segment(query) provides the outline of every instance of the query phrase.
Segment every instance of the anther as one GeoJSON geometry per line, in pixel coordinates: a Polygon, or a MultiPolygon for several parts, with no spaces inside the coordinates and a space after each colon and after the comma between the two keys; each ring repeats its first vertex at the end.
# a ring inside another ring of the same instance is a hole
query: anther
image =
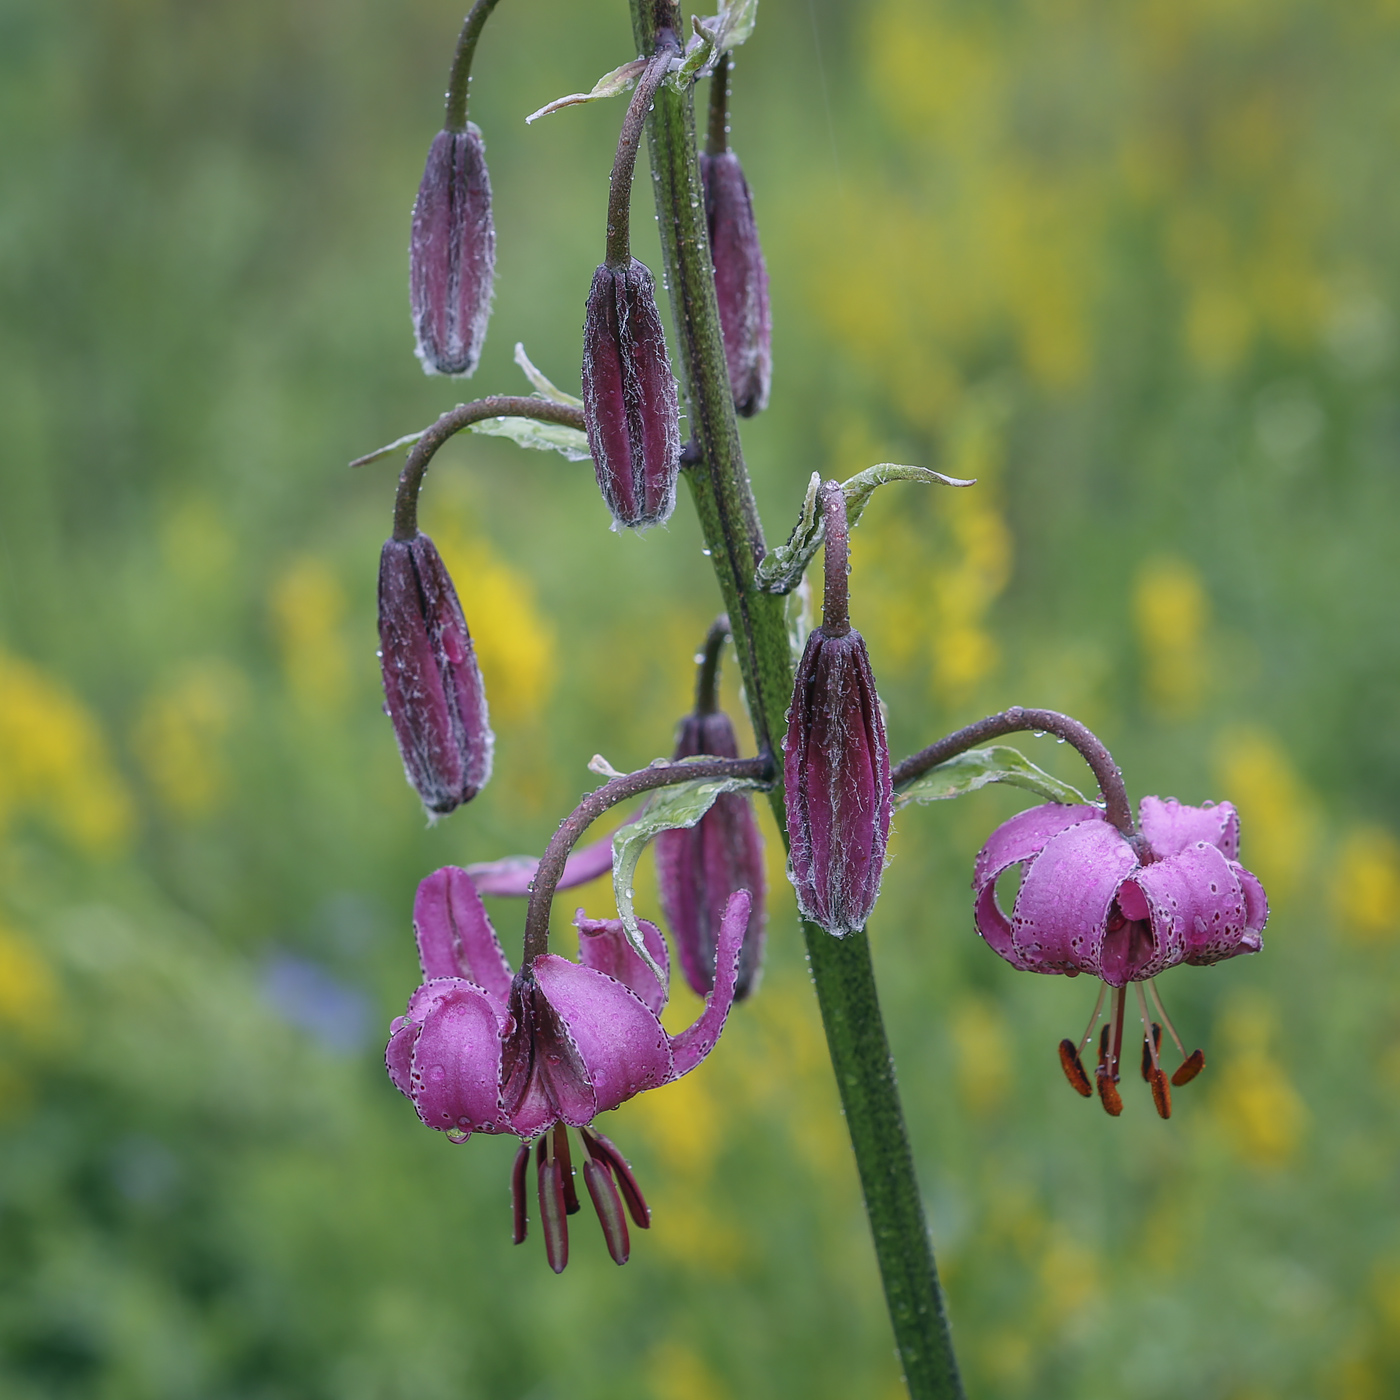
{"type": "Polygon", "coordinates": [[[553,1129],[553,1150],[561,1165],[562,1181],[566,1215],[576,1214],[581,1208],[575,1185],[567,1129],[564,1123],[560,1122],[553,1129]]]}
{"type": "Polygon", "coordinates": [[[1205,1058],[1202,1050],[1197,1048],[1171,1076],[1171,1083],[1179,1087],[1188,1083],[1196,1077],[1205,1067],[1205,1058]]]}
{"type": "Polygon", "coordinates": [[[1096,1074],[1098,1094],[1105,1110],[1111,1116],[1118,1117],[1122,1111],[1121,1096],[1115,1083],[1102,1064],[1096,1074]]]}
{"type": "Polygon", "coordinates": [[[583,1163],[584,1180],[598,1215],[610,1256],[619,1265],[626,1264],[630,1251],[629,1235],[622,1201],[607,1162],[590,1158],[583,1163]]]}
{"type": "Polygon", "coordinates": [[[1171,1099],[1170,1090],[1166,1076],[1160,1068],[1153,1068],[1149,1077],[1149,1081],[1155,1106],[1160,1117],[1165,1120],[1171,1117],[1171,1099]]]}
{"type": "Polygon", "coordinates": [[[522,1141],[513,1165],[511,1179],[514,1224],[513,1233],[513,1242],[518,1245],[526,1239],[528,1223],[526,1200],[526,1174],[532,1145],[527,1141],[522,1141]]]}
{"type": "Polygon", "coordinates": [[[1061,1065],[1066,1077],[1073,1088],[1084,1097],[1092,1097],[1093,1091],[1078,1050],[1072,1041],[1066,1038],[1059,1043],[1059,1053],[1061,1065]]]}
{"type": "Polygon", "coordinates": [[[584,1128],[580,1132],[591,1159],[605,1163],[612,1171],[632,1219],[638,1228],[647,1229],[650,1224],[650,1211],[628,1163],[615,1146],[605,1135],[590,1128],[584,1128]]]}
{"type": "Polygon", "coordinates": [[[539,1202],[548,1263],[556,1274],[562,1273],[568,1262],[568,1235],[561,1164],[550,1150],[549,1134],[545,1133],[540,1139],[537,1156],[539,1202]]]}

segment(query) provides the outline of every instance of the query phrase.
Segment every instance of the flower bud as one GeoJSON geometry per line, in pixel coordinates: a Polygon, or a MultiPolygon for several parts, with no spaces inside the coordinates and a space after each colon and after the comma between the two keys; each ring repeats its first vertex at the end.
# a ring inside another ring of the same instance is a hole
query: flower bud
{"type": "Polygon", "coordinates": [[[414,209],[410,249],[410,292],[417,353],[426,373],[468,377],[477,367],[489,319],[495,263],[495,234],[491,211],[491,192],[481,132],[470,122],[464,131],[440,131],[432,143],[414,209]]]}
{"type": "Polygon", "coordinates": [[[715,284],[729,376],[737,413],[749,417],[767,406],[771,380],[771,317],[766,266],[761,249],[749,191],[738,157],[729,151],[719,154],[701,154],[700,160],[715,284]]]}
{"type": "Polygon", "coordinates": [[[893,793],[885,730],[865,643],[857,631],[849,629],[833,634],[823,626],[812,631],[797,671],[785,743],[784,783],[790,843],[790,872],[801,914],[837,936],[862,929],[878,897],[892,812],[893,793]]]}
{"type": "Polygon", "coordinates": [[[410,542],[390,538],[382,548],[379,581],[379,625],[382,673],[387,712],[391,718],[408,780],[431,813],[446,813],[474,797],[490,776],[494,739],[489,724],[483,685],[472,642],[452,581],[429,537],[418,533],[410,542]]]}
{"type": "MultiPolygon", "coordinates": [[[[761,965],[765,928],[763,844],[747,794],[723,793],[694,827],[660,832],[655,840],[659,895],[687,983],[700,996],[708,995],[714,986],[717,941],[721,923],[731,895],[742,888],[752,892],[753,902],[742,946],[735,997],[742,1000],[755,986],[761,965]]],[[[733,726],[725,713],[691,714],[683,721],[673,757],[679,759],[698,755],[733,758],[739,757],[733,726]]]]}
{"type": "Polygon", "coordinates": [[[634,257],[626,267],[599,266],[586,305],[582,382],[586,431],[599,486],[618,526],[637,527],[664,522],[674,509],[680,450],[678,397],[655,300],[653,279],[647,268],[634,257]]]}

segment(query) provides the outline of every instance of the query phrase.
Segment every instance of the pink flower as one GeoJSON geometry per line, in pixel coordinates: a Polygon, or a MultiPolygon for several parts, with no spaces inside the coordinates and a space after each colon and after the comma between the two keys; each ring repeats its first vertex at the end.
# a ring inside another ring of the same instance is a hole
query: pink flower
{"type": "MultiPolygon", "coordinates": [[[[1239,819],[1231,803],[1190,806],[1149,796],[1140,802],[1140,837],[1131,842],[1093,806],[1048,804],[1018,814],[995,831],[977,857],[973,883],[977,929],[995,951],[1018,969],[1075,976],[1085,971],[1115,990],[1112,1018],[1102,1033],[1097,1078],[1100,1097],[1111,1114],[1122,1111],[1117,1089],[1127,983],[1148,983],[1158,1013],[1186,1056],[1150,979],[1178,963],[1201,965],[1260,950],[1269,907],[1260,881],[1238,862],[1239,819]],[[996,879],[1018,862],[1023,866],[1021,883],[1009,918],[996,899],[996,879]]],[[[1150,1021],[1142,988],[1135,988],[1144,1024],[1143,1071],[1162,1117],[1170,1114],[1170,1093],[1156,1053],[1162,1027],[1150,1021]]],[[[1079,1058],[1102,1005],[1103,994],[1080,1045],[1062,1041],[1061,1056],[1069,1080],[1085,1097],[1093,1092],[1079,1058]]],[[[1199,1049],[1172,1076],[1173,1084],[1187,1083],[1205,1064],[1199,1049]]]]}
{"type": "MultiPolygon", "coordinates": [[[[540,1206],[550,1264],[559,1272],[567,1261],[566,1215],[576,1208],[566,1126],[580,1129],[587,1154],[584,1175],[614,1260],[625,1263],[629,1247],[619,1199],[625,1200],[636,1224],[645,1229],[650,1217],[625,1161],[607,1139],[589,1127],[596,1115],[687,1073],[706,1057],[719,1037],[733,999],[737,963],[751,904],[747,890],[731,896],[720,931],[715,989],[694,1024],[672,1037],[658,1019],[667,997],[666,987],[629,942],[621,921],[578,918],[580,962],[544,952],[513,976],[472,880],[463,869],[447,866],[422,881],[414,904],[415,930],[425,979],[392,1027],[385,1059],[392,1083],[411,1100],[424,1124],[463,1142],[474,1132],[512,1132],[524,1140],[513,1177],[517,1243],[525,1237],[525,1173],[532,1140],[538,1138],[537,1169],[540,1206]]],[[[658,929],[643,921],[644,942],[654,961],[668,974],[667,951],[658,929]]]]}

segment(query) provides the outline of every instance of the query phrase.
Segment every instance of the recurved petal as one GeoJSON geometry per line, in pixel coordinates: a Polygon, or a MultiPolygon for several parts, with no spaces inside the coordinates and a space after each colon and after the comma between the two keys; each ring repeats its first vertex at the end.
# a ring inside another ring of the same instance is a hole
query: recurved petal
{"type": "Polygon", "coordinates": [[[707,998],[704,1010],[692,1025],[670,1040],[674,1066],[671,1077],[677,1078],[693,1069],[708,1055],[720,1036],[733,1001],[738,972],[738,963],[752,905],[752,898],[747,890],[738,890],[730,897],[721,923],[717,946],[715,987],[707,998]]]}
{"type": "Polygon", "coordinates": [[[1240,882],[1229,862],[1214,844],[1201,840],[1174,856],[1153,863],[1136,872],[1124,885],[1125,893],[1137,889],[1148,907],[1155,950],[1146,964],[1129,970],[1129,980],[1141,980],[1181,961],[1206,965],[1248,950],[1238,947],[1246,929],[1246,898],[1240,882]]]}
{"type": "Polygon", "coordinates": [[[411,1058],[410,1094],[424,1124],[445,1131],[470,1132],[504,1127],[500,1101],[501,1045],[496,1011],[487,997],[477,988],[461,980],[438,986],[434,1006],[425,1018],[411,1058]]]}
{"type": "MultiPolygon", "coordinates": [[[[641,1091],[659,1086],[671,1078],[672,1057],[668,1038],[657,1018],[629,988],[610,976],[550,953],[534,959],[533,968],[539,996],[545,1000],[568,1032],[591,1081],[596,1100],[596,1112],[609,1111],[641,1091]]],[[[578,1119],[563,1111],[563,1121],[580,1126],[591,1118],[578,1119]]]]}
{"type": "Polygon", "coordinates": [[[421,1031],[421,1026],[402,1018],[396,1018],[393,1024],[385,1055],[386,1067],[391,1081],[400,1092],[411,1098],[411,1069],[413,1049],[421,1031]]]}
{"type": "Polygon", "coordinates": [[[1165,799],[1146,795],[1140,802],[1139,821],[1142,832],[1155,854],[1160,858],[1177,855],[1199,840],[1215,845],[1229,860],[1237,859],[1239,840],[1239,819],[1235,808],[1229,802],[1215,803],[1208,802],[1201,806],[1185,805],[1173,798],[1165,799]]]}
{"type": "Polygon", "coordinates": [[[1269,913],[1267,897],[1259,880],[1249,871],[1236,862],[1232,862],[1232,868],[1240,881],[1246,904],[1246,930],[1255,934],[1261,931],[1267,920],[1269,913]]]}
{"type": "Polygon", "coordinates": [[[1100,976],[1102,947],[1108,918],[1119,884],[1137,865],[1133,850],[1114,827],[1103,820],[1084,820],[1046,840],[1038,856],[1028,863],[1012,912],[1012,941],[1019,954],[1037,971],[1088,972],[1100,976]]]}
{"type": "MultiPolygon", "coordinates": [[[[620,919],[593,920],[586,917],[583,910],[579,908],[574,921],[579,934],[580,963],[620,982],[634,993],[655,1016],[659,1016],[667,1001],[667,990],[633,946],[620,919]]],[[[646,949],[669,978],[669,962],[665,940],[655,925],[645,920],[638,920],[646,949]]]]}
{"type": "Polygon", "coordinates": [[[1014,946],[1010,921],[1001,909],[997,901],[994,881],[989,881],[977,896],[974,908],[975,923],[980,934],[992,949],[1019,970],[1037,970],[1014,946]]]}
{"type": "Polygon", "coordinates": [[[1002,824],[992,833],[975,860],[973,887],[979,893],[1009,867],[1038,853],[1048,840],[1069,828],[1087,821],[1103,821],[1103,813],[1089,805],[1049,803],[1025,810],[1002,824]]]}
{"type": "MultiPolygon", "coordinates": [[[[530,856],[513,856],[490,862],[474,864],[465,868],[480,894],[493,896],[526,897],[539,866],[538,858],[530,856]]],[[[613,855],[611,834],[601,840],[574,851],[567,859],[555,892],[588,883],[611,870],[613,855]]]]}
{"type": "Polygon", "coordinates": [[[461,977],[475,984],[499,1003],[502,1012],[510,991],[511,973],[475,885],[467,871],[450,865],[434,872],[420,883],[414,902],[414,927],[424,974],[426,978],[461,977]]]}

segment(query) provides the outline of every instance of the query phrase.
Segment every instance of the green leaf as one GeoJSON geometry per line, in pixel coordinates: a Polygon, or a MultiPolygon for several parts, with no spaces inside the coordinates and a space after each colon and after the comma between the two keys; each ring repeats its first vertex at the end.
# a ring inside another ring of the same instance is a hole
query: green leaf
{"type": "Polygon", "coordinates": [[[519,417],[500,417],[485,419],[470,425],[468,430],[482,435],[507,437],[522,447],[556,451],[572,461],[581,461],[591,458],[586,435],[583,431],[568,426],[519,417]]]}
{"type": "Polygon", "coordinates": [[[549,401],[581,409],[583,408],[583,400],[558,388],[539,370],[533,365],[525,351],[523,343],[517,342],[514,353],[514,360],[527,377],[539,396],[549,401]]]}
{"type": "MultiPolygon", "coordinates": [[[[813,473],[797,524],[786,543],[768,552],[758,567],[756,581],[762,591],[778,594],[790,593],[798,584],[824,538],[824,524],[820,514],[819,497],[821,482],[819,474],[813,473]]],[[[975,481],[953,478],[927,468],[883,462],[871,467],[842,483],[846,501],[848,528],[855,528],[875,489],[893,481],[910,481],[959,487],[972,486],[975,481]]]]}
{"type": "Polygon", "coordinates": [[[424,429],[406,435],[372,452],[354,460],[349,464],[351,468],[357,468],[374,462],[400,449],[410,448],[420,440],[428,430],[424,429]]]}
{"type": "Polygon", "coordinates": [[[927,771],[895,794],[896,806],[960,797],[993,783],[1005,783],[1026,789],[1050,801],[1067,804],[1085,804],[1090,801],[1074,787],[1050,775],[1032,763],[1018,750],[1009,746],[994,745],[969,750],[927,771]]]}
{"type": "Polygon", "coordinates": [[[721,52],[730,51],[742,44],[750,37],[755,26],[758,0],[725,0],[720,9],[715,29],[717,49],[721,52]]]}
{"type": "Polygon", "coordinates": [[[638,58],[622,65],[603,76],[588,93],[574,93],[551,102],[526,117],[527,125],[544,116],[563,109],[618,95],[632,88],[647,65],[648,59],[638,58]]]}
{"type": "MultiPolygon", "coordinates": [[[[634,874],[641,855],[647,844],[662,831],[693,827],[706,814],[721,795],[731,792],[763,789],[764,783],[750,778],[726,777],[694,780],[657,790],[638,817],[615,834],[613,840],[613,876],[616,904],[630,941],[660,979],[661,971],[645,948],[634,908],[634,874]]],[[[703,757],[681,761],[709,761],[703,757]]]]}

